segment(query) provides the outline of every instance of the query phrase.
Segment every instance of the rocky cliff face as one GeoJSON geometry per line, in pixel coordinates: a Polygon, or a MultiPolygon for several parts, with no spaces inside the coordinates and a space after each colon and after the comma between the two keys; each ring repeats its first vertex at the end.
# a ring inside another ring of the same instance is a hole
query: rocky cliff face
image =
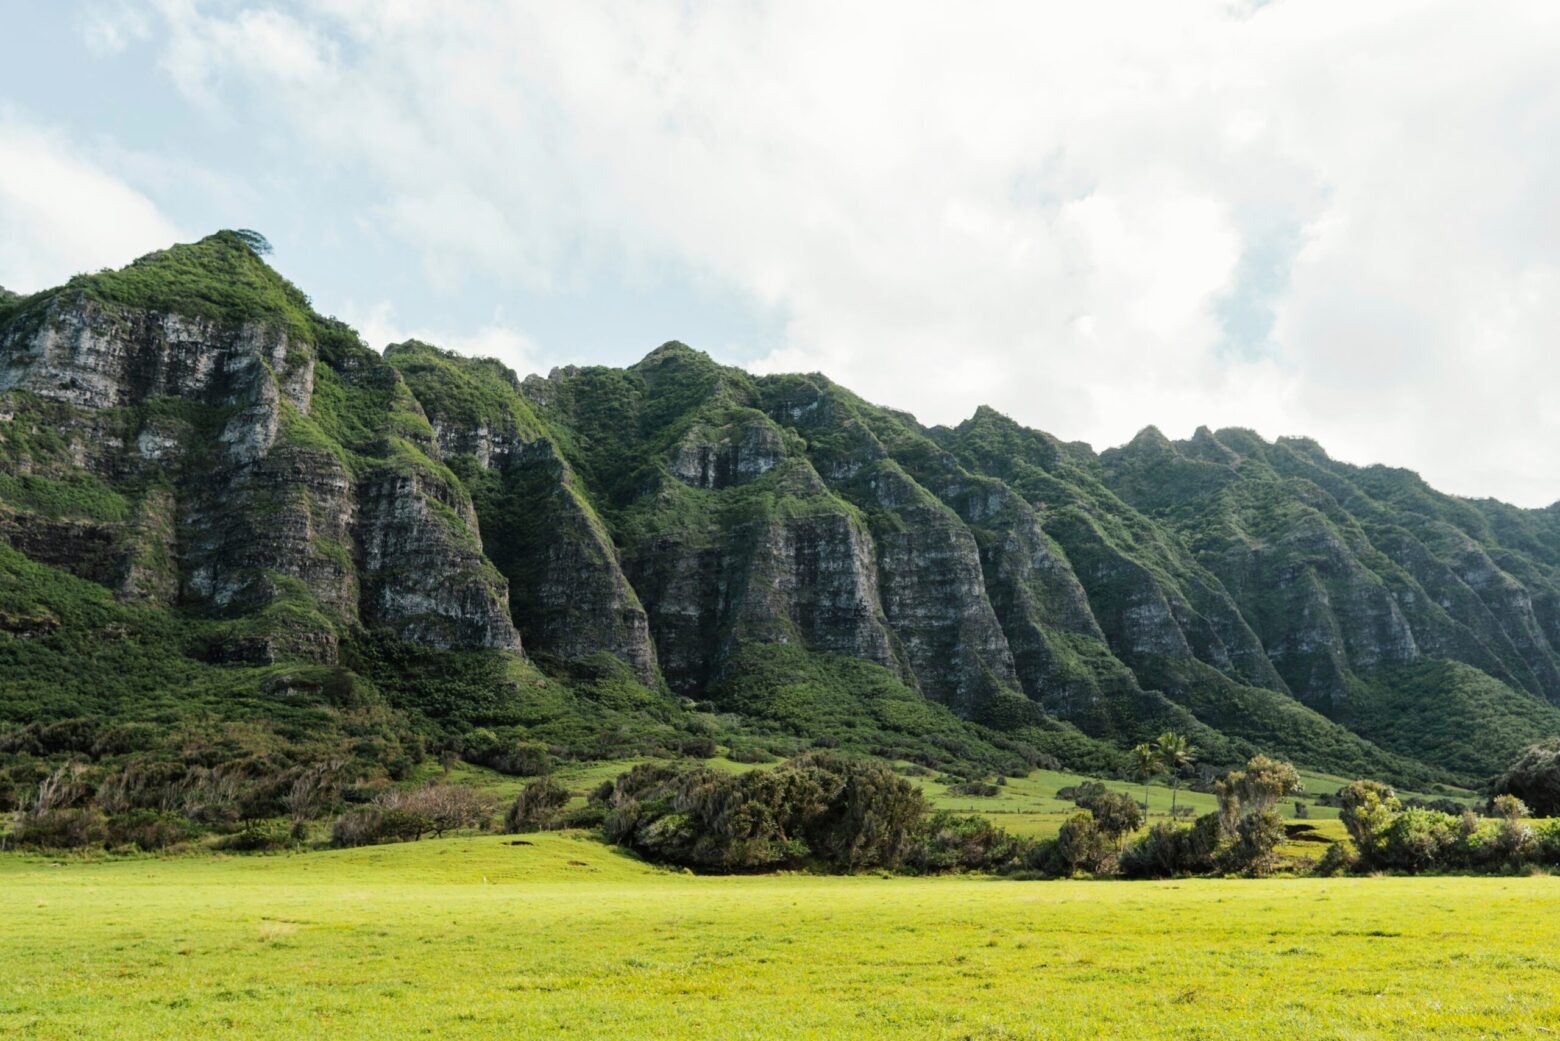
{"type": "MultiPolygon", "coordinates": [[[[1100,456],[983,410],[956,428],[925,429],[908,415],[871,405],[819,375],[753,377],[673,342],[626,369],[572,367],[521,380],[501,364],[410,341],[378,356],[264,265],[242,239],[226,233],[30,298],[0,295],[0,537],[28,560],[96,582],[122,602],[222,623],[223,638],[204,651],[214,662],[337,662],[364,633],[386,634],[415,646],[530,655],[552,674],[600,676],[615,659],[642,687],[672,691],[801,732],[842,705],[902,729],[943,725],[906,707],[931,701],[1011,742],[1059,756],[1132,743],[1174,726],[1218,761],[1262,749],[1325,768],[1468,780],[1512,746],[1560,728],[1560,513],[1443,497],[1404,472],[1340,465],[1311,443],[1204,429],[1177,443],[1152,430],[1100,456]],[[1457,727],[1500,734],[1487,752],[1451,752],[1457,727]]],[[[62,624],[33,607],[3,615],[18,632],[62,624]]]]}
{"type": "Polygon", "coordinates": [[[341,627],[362,622],[387,626],[409,639],[437,645],[520,650],[500,579],[480,552],[474,511],[461,484],[422,455],[427,423],[393,370],[349,334],[312,314],[298,295],[236,238],[217,236],[144,259],[124,272],[88,278],[24,304],[0,332],[0,390],[7,391],[7,470],[43,482],[100,481],[103,502],[125,501],[112,518],[77,518],[94,504],[51,496],[31,508],[24,497],[5,511],[13,545],[113,587],[123,596],[260,619],[222,653],[244,660],[333,659],[341,627]],[[215,312],[199,291],[205,278],[255,298],[237,315],[215,312]],[[342,413],[349,409],[359,425],[343,438],[342,413]],[[331,358],[320,358],[320,341],[332,340],[331,358]]]}

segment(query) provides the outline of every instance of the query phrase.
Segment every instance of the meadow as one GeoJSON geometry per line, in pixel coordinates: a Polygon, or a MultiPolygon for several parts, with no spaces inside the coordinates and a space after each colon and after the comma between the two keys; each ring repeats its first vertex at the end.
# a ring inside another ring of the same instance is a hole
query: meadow
{"type": "Polygon", "coordinates": [[[1560,1030],[1560,879],[1535,877],[1016,882],[967,877],[697,877],[653,868],[577,832],[520,837],[486,836],[276,856],[79,860],[16,855],[0,858],[0,1036],[17,1039],[214,1037],[331,1038],[955,1039],[1546,1038],[1560,1030]]]}

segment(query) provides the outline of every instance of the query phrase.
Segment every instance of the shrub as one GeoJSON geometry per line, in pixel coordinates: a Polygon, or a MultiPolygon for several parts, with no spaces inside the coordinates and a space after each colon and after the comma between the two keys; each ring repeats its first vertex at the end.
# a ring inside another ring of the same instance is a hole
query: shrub
{"type": "Polygon", "coordinates": [[[490,730],[480,729],[466,734],[463,754],[469,761],[481,764],[503,773],[518,776],[538,776],[552,772],[553,756],[548,746],[537,741],[505,739],[490,730]]]}
{"type": "Polygon", "coordinates": [[[174,811],[182,807],[184,800],[183,785],[187,770],[182,763],[138,760],[106,778],[98,790],[97,801],[106,813],[117,816],[133,810],[174,811]]]}
{"type": "Polygon", "coordinates": [[[1371,856],[1366,863],[1412,871],[1420,871],[1444,867],[1450,863],[1466,835],[1461,818],[1431,810],[1412,808],[1395,815],[1379,835],[1371,856]]]}
{"type": "Polygon", "coordinates": [[[1122,793],[1106,790],[1101,785],[1098,790],[1092,789],[1078,798],[1078,805],[1090,813],[1102,834],[1112,842],[1118,844],[1124,836],[1137,830],[1143,824],[1143,811],[1134,799],[1122,793]]]}
{"type": "MultiPolygon", "coordinates": [[[[549,776],[545,776],[530,782],[517,796],[507,812],[504,821],[504,831],[511,834],[540,831],[560,826],[562,822],[562,812],[573,795],[549,776]]],[[[599,818],[604,819],[604,814],[598,813],[599,818]]]]}
{"type": "Polygon", "coordinates": [[[1547,865],[1560,865],[1560,818],[1538,821],[1534,827],[1534,860],[1547,865]]]}
{"type": "Polygon", "coordinates": [[[1081,811],[1069,818],[1060,828],[1054,848],[1054,854],[1060,874],[1070,875],[1082,872],[1093,874],[1107,874],[1115,871],[1117,851],[1114,841],[1101,830],[1093,815],[1081,811]]]}
{"type": "Polygon", "coordinates": [[[764,764],[774,762],[777,757],[767,749],[756,746],[745,746],[731,749],[726,757],[733,762],[749,764],[764,764]]]}
{"type": "Polygon", "coordinates": [[[18,815],[10,840],[17,846],[44,849],[75,849],[104,846],[108,839],[108,832],[104,815],[95,807],[67,807],[28,811],[18,815]]]}
{"type": "Polygon", "coordinates": [[[1353,871],[1358,862],[1358,857],[1350,842],[1348,840],[1330,843],[1327,848],[1312,869],[1312,874],[1323,877],[1332,877],[1353,871]]]}
{"type": "Polygon", "coordinates": [[[1010,835],[982,817],[957,815],[944,811],[924,818],[916,827],[903,858],[904,865],[921,874],[959,871],[1008,872],[1023,866],[1033,844],[1010,835]]]}
{"type": "Polygon", "coordinates": [[[1375,866],[1382,856],[1385,832],[1402,807],[1391,787],[1369,780],[1356,780],[1338,792],[1340,819],[1354,843],[1360,858],[1366,865],[1375,866]]]}
{"type": "Polygon", "coordinates": [[[375,805],[351,809],[339,817],[332,828],[332,844],[341,847],[349,847],[418,840],[431,829],[426,819],[404,810],[375,805]]]}
{"type": "Polygon", "coordinates": [[[712,759],[718,754],[718,746],[712,738],[700,736],[683,739],[678,746],[678,752],[682,755],[690,758],[703,759],[712,759]]]}
{"type": "Polygon", "coordinates": [[[1214,870],[1220,847],[1219,818],[1217,814],[1207,814],[1190,826],[1162,823],[1154,825],[1148,832],[1127,848],[1120,858],[1120,868],[1123,875],[1134,878],[1174,877],[1182,875],[1203,874],[1214,870]]]}
{"type": "Polygon", "coordinates": [[[1103,783],[1095,781],[1086,781],[1077,785],[1065,786],[1056,791],[1055,796],[1058,800],[1073,801],[1075,805],[1083,806],[1085,802],[1102,794],[1107,790],[1103,783]]]}
{"type": "Polygon", "coordinates": [[[218,849],[234,852],[268,852],[289,848],[293,843],[291,828],[287,822],[279,820],[249,820],[237,831],[221,839],[217,844],[218,849]]]}
{"type": "Polygon", "coordinates": [[[978,797],[995,797],[1001,793],[1001,789],[998,785],[978,780],[971,780],[952,785],[947,790],[949,794],[978,797]]]}
{"type": "Polygon", "coordinates": [[[592,797],[604,810],[603,828],[609,840],[633,849],[649,859],[710,871],[752,871],[814,863],[845,872],[897,865],[926,804],[918,790],[881,763],[846,759],[835,754],[815,752],[790,760],[773,770],[731,775],[702,766],[641,765],[602,786],[592,797]]]}
{"type": "Polygon", "coordinates": [[[382,793],[376,801],[384,810],[401,812],[426,822],[426,831],[432,832],[435,837],[441,837],[448,832],[468,827],[487,827],[491,821],[491,808],[486,798],[477,790],[468,786],[449,784],[428,784],[419,788],[408,790],[395,789],[382,793]]]}
{"type": "Polygon", "coordinates": [[[1492,786],[1495,792],[1517,796],[1527,804],[1533,813],[1541,817],[1560,817],[1560,738],[1525,748],[1492,786]]]}
{"type": "Polygon", "coordinates": [[[1227,871],[1248,873],[1259,877],[1269,874],[1276,865],[1276,849],[1286,835],[1283,821],[1272,808],[1265,808],[1241,816],[1236,825],[1233,841],[1220,853],[1219,866],[1227,871]]]}
{"type": "Polygon", "coordinates": [[[188,819],[179,814],[147,809],[135,809],[107,818],[107,843],[113,846],[132,845],[144,851],[157,851],[193,839],[196,833],[188,819]]]}

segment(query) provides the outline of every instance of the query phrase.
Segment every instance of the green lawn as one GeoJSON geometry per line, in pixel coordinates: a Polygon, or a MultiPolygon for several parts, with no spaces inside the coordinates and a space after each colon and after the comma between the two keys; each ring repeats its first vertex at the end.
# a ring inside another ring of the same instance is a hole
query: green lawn
{"type": "Polygon", "coordinates": [[[1560,1028],[1560,881],[1549,877],[1165,882],[1014,882],[967,878],[694,877],[655,870],[580,835],[544,835],[523,839],[484,837],[288,856],[86,862],[15,856],[0,857],[0,1036],[17,1039],[83,1037],[774,1039],[1287,1038],[1543,1038],[1560,1028]]]}

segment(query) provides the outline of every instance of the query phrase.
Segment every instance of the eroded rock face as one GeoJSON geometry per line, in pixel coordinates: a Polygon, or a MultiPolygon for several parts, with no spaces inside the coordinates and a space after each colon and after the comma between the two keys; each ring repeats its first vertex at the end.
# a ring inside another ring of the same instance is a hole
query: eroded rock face
{"type": "Polygon", "coordinates": [[[307,345],[294,344],[279,327],[259,321],[229,327],[210,319],[108,307],[86,298],[56,297],[39,325],[7,333],[0,341],[0,391],[17,387],[56,401],[91,409],[132,405],[154,397],[174,397],[211,406],[264,406],[281,397],[306,413],[312,396],[314,353],[307,345]]]}
{"type": "MultiPolygon", "coordinates": [[[[11,466],[58,478],[80,467],[117,487],[140,488],[124,517],[98,523],[57,521],[25,510],[0,510],[9,540],[29,554],[108,585],[125,598],[169,606],[181,600],[229,616],[259,613],[283,599],[318,606],[322,614],[299,610],[212,653],[241,661],[334,660],[338,638],[331,626],[365,620],[390,626],[407,638],[439,646],[519,649],[519,639],[509,619],[504,585],[480,553],[471,504],[446,482],[403,466],[366,464],[356,472],[338,446],[284,437],[286,425],[312,412],[316,356],[313,346],[264,321],[229,323],[177,314],[131,310],[61,293],[40,318],[0,335],[0,388],[34,395],[6,406],[10,421],[48,427],[60,443],[47,456],[24,454],[11,466]]],[[[366,350],[343,366],[346,380],[387,387],[399,382],[395,372],[366,350]]]]}
{"type": "Polygon", "coordinates": [[[782,436],[776,426],[760,417],[751,417],[744,421],[718,429],[698,427],[690,431],[679,446],[671,462],[672,474],[693,487],[716,490],[751,481],[774,468],[786,456],[782,436]]]}
{"type": "Polygon", "coordinates": [[[364,621],[393,628],[410,641],[438,647],[485,647],[519,652],[521,642],[510,620],[504,581],[482,553],[471,504],[461,491],[433,474],[386,467],[365,474],[359,485],[355,532],[363,594],[364,621]]]}

